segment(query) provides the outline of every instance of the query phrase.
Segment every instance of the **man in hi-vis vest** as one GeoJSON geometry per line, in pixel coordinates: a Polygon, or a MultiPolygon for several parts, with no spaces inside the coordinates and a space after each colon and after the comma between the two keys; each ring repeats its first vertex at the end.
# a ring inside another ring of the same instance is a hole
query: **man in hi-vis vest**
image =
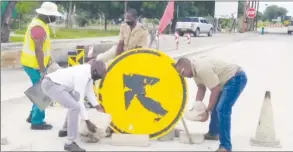
{"type": "MultiPolygon", "coordinates": [[[[44,2],[39,9],[35,9],[38,14],[32,21],[29,25],[25,34],[23,47],[20,61],[22,66],[32,82],[34,84],[38,83],[46,74],[46,69],[50,60],[50,54],[51,48],[49,24],[55,21],[57,17],[61,16],[57,9],[57,5],[51,2],[44,2]]],[[[31,129],[36,130],[48,130],[52,129],[52,125],[44,123],[45,112],[41,110],[35,105],[33,105],[32,109],[28,118],[26,122],[31,123],[31,129]]]]}

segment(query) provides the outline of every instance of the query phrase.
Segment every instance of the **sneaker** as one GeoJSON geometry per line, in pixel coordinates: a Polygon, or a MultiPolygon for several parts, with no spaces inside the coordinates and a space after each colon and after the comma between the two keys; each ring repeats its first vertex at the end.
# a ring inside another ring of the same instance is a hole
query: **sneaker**
{"type": "Polygon", "coordinates": [[[67,131],[61,130],[58,132],[58,136],[61,137],[66,137],[67,135],[67,131]]]}
{"type": "Polygon", "coordinates": [[[217,135],[218,136],[213,136],[208,133],[207,132],[204,136],[204,139],[207,140],[219,140],[219,136],[217,135]]]}
{"type": "Polygon", "coordinates": [[[65,144],[64,146],[64,150],[71,152],[86,152],[86,150],[81,148],[74,142],[70,144],[65,144]]]}
{"type": "Polygon", "coordinates": [[[35,125],[32,124],[31,127],[32,130],[50,130],[54,127],[52,125],[48,124],[47,124],[44,122],[43,124],[35,125]]]}

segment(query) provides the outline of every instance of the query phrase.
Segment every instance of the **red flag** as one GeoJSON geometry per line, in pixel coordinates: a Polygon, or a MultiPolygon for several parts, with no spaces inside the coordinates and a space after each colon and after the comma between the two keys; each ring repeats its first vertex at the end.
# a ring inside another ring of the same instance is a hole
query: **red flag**
{"type": "Polygon", "coordinates": [[[174,0],[170,0],[172,1],[169,1],[166,7],[163,15],[160,21],[158,29],[159,34],[161,34],[173,18],[174,10],[174,0]]]}

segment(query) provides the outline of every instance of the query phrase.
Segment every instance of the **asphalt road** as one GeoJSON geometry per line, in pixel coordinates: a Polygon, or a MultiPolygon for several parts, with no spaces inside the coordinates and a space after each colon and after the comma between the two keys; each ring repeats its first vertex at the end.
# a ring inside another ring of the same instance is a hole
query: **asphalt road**
{"type": "MultiPolygon", "coordinates": [[[[232,142],[234,151],[251,151],[255,150],[268,151],[282,150],[283,151],[292,151],[293,121],[291,121],[292,111],[292,102],[293,96],[291,87],[293,84],[292,76],[293,78],[292,41],[292,37],[287,35],[255,35],[243,34],[236,34],[230,37],[228,34],[220,38],[220,36],[197,38],[193,38],[194,42],[185,48],[169,54],[173,57],[180,56],[188,51],[192,52],[198,56],[205,55],[209,55],[239,64],[246,71],[248,78],[248,84],[233,109],[232,122],[232,142]],[[277,138],[281,140],[282,148],[278,149],[269,148],[251,147],[249,144],[249,139],[254,136],[256,129],[265,92],[268,90],[272,92],[272,101],[275,126],[277,138]],[[207,52],[199,53],[193,50],[205,50],[208,45],[219,42],[222,43],[209,48],[207,52]],[[197,48],[196,42],[203,47],[197,48]],[[208,39],[208,42],[204,41],[202,39],[208,39]]],[[[52,107],[46,110],[46,120],[54,125],[53,131],[31,131],[25,120],[31,107],[31,103],[24,97],[16,98],[9,100],[8,95],[11,97],[16,94],[21,94],[24,88],[29,86],[30,83],[23,72],[19,70],[13,70],[11,71],[1,71],[1,78],[2,82],[1,87],[1,133],[10,140],[10,144],[6,146],[1,146],[1,150],[29,150],[33,151],[48,150],[62,151],[65,139],[61,139],[57,137],[58,130],[61,128],[65,117],[65,109],[57,107],[52,107]],[[2,96],[6,96],[6,101],[2,100],[2,96]]],[[[81,143],[80,145],[90,151],[99,150],[99,151],[108,150],[153,150],[157,151],[170,150],[183,150],[214,151],[218,146],[218,142],[207,141],[199,145],[180,144],[177,139],[169,142],[164,142],[152,141],[150,147],[117,147],[109,145],[109,140],[105,139],[97,144],[87,144],[81,143]]],[[[197,89],[193,81],[188,78],[188,93],[189,95],[187,109],[191,107],[192,103],[195,99],[195,93],[197,89]]],[[[208,127],[208,123],[187,122],[191,132],[206,132],[208,127]]],[[[208,103],[207,94],[204,103],[208,103]]],[[[90,110],[90,115],[96,111],[90,110]]],[[[180,122],[177,127],[182,128],[180,122]]]]}

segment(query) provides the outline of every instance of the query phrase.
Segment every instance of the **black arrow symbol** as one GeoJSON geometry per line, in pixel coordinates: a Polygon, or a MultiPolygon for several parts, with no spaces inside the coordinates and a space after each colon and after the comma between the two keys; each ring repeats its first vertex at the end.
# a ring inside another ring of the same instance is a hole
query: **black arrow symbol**
{"type": "Polygon", "coordinates": [[[126,87],[130,89],[124,93],[125,103],[125,107],[126,111],[128,109],[130,104],[134,97],[135,95],[137,98],[144,107],[146,109],[158,115],[163,116],[168,112],[163,108],[159,102],[154,100],[150,98],[145,96],[146,95],[145,90],[145,86],[148,85],[153,85],[160,81],[160,79],[152,77],[145,76],[136,74],[125,75],[124,73],[123,77],[124,87],[126,87]]]}

